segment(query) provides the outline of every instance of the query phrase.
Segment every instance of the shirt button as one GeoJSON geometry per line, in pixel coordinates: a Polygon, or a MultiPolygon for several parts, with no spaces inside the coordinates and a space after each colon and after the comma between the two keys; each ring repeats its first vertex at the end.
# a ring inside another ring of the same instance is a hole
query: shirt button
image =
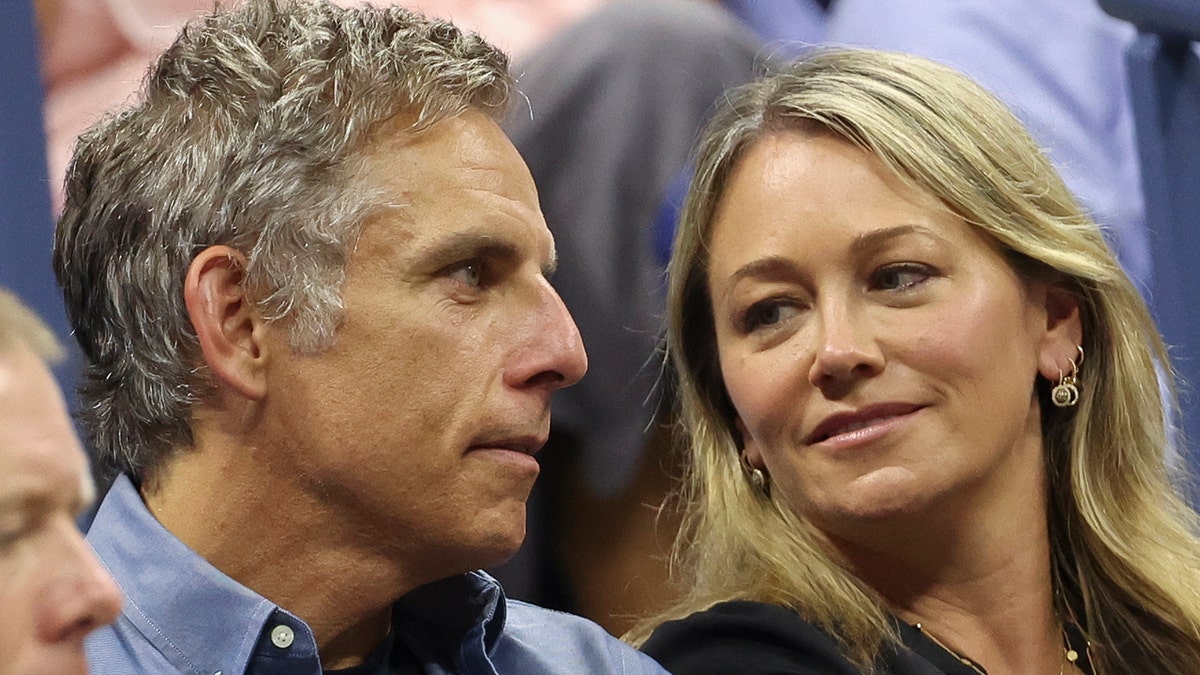
{"type": "Polygon", "coordinates": [[[286,649],[292,645],[295,637],[293,629],[286,625],[276,625],[272,630],[271,635],[272,642],[277,648],[286,649]]]}

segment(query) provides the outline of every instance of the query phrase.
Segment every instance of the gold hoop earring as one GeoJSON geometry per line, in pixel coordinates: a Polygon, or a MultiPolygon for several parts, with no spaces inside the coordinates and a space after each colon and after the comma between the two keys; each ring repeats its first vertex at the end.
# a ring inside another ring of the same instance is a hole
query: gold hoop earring
{"type": "Polygon", "coordinates": [[[768,486],[768,479],[767,475],[762,469],[752,466],[743,453],[740,457],[740,463],[744,473],[752,486],[757,490],[761,492],[767,492],[768,486]]]}
{"type": "Polygon", "coordinates": [[[1051,392],[1051,402],[1058,407],[1074,407],[1079,401],[1079,391],[1077,386],[1078,366],[1084,359],[1084,352],[1081,346],[1077,346],[1079,354],[1079,361],[1070,358],[1071,372],[1065,375],[1060,371],[1060,378],[1058,384],[1054,386],[1051,392]]]}

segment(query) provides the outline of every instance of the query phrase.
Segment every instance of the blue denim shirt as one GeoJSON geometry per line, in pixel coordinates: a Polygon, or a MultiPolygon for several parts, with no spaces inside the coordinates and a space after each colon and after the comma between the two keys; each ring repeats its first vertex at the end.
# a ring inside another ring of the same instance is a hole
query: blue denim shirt
{"type": "MultiPolygon", "coordinates": [[[[86,648],[92,673],[230,675],[319,674],[321,669],[314,638],[306,622],[224,575],[171,534],[148,512],[130,478],[120,475],[100,507],[86,537],[125,594],[125,608],[114,625],[96,631],[86,639],[86,648]]],[[[393,662],[404,672],[484,674],[618,673],[656,675],[666,673],[652,659],[633,650],[585,619],[506,599],[498,583],[483,572],[471,572],[425,586],[401,598],[393,608],[393,662]]]]}

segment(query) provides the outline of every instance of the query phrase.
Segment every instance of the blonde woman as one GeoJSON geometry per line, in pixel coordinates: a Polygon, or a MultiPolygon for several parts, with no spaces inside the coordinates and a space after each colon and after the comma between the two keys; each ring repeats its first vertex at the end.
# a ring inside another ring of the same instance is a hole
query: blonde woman
{"type": "Polygon", "coordinates": [[[862,50],[818,51],[780,72],[732,93],[702,139],[670,269],[669,352],[677,380],[681,422],[691,458],[685,493],[688,522],[678,545],[689,590],[683,602],[632,638],[673,673],[1200,673],[1200,564],[1195,519],[1172,472],[1156,363],[1169,372],[1167,355],[1146,308],[1093,224],[1014,116],[982,89],[951,69],[915,57],[862,50]]]}

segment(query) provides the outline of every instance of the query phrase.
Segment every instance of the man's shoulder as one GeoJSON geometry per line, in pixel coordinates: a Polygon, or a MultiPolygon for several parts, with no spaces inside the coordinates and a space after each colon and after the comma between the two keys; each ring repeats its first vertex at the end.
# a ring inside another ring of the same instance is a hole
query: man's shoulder
{"type": "Polygon", "coordinates": [[[654,660],[615,638],[594,622],[578,616],[544,608],[520,601],[508,600],[505,626],[496,647],[494,659],[500,672],[552,674],[559,673],[619,673],[657,675],[665,672],[654,660]]]}
{"type": "Polygon", "coordinates": [[[86,537],[102,563],[122,590],[125,606],[114,624],[97,629],[85,641],[85,650],[93,673],[188,673],[243,672],[253,655],[267,620],[276,614],[277,606],[230,578],[192,550],[160,524],[144,505],[133,482],[125,475],[118,477],[101,503],[86,537]]]}

